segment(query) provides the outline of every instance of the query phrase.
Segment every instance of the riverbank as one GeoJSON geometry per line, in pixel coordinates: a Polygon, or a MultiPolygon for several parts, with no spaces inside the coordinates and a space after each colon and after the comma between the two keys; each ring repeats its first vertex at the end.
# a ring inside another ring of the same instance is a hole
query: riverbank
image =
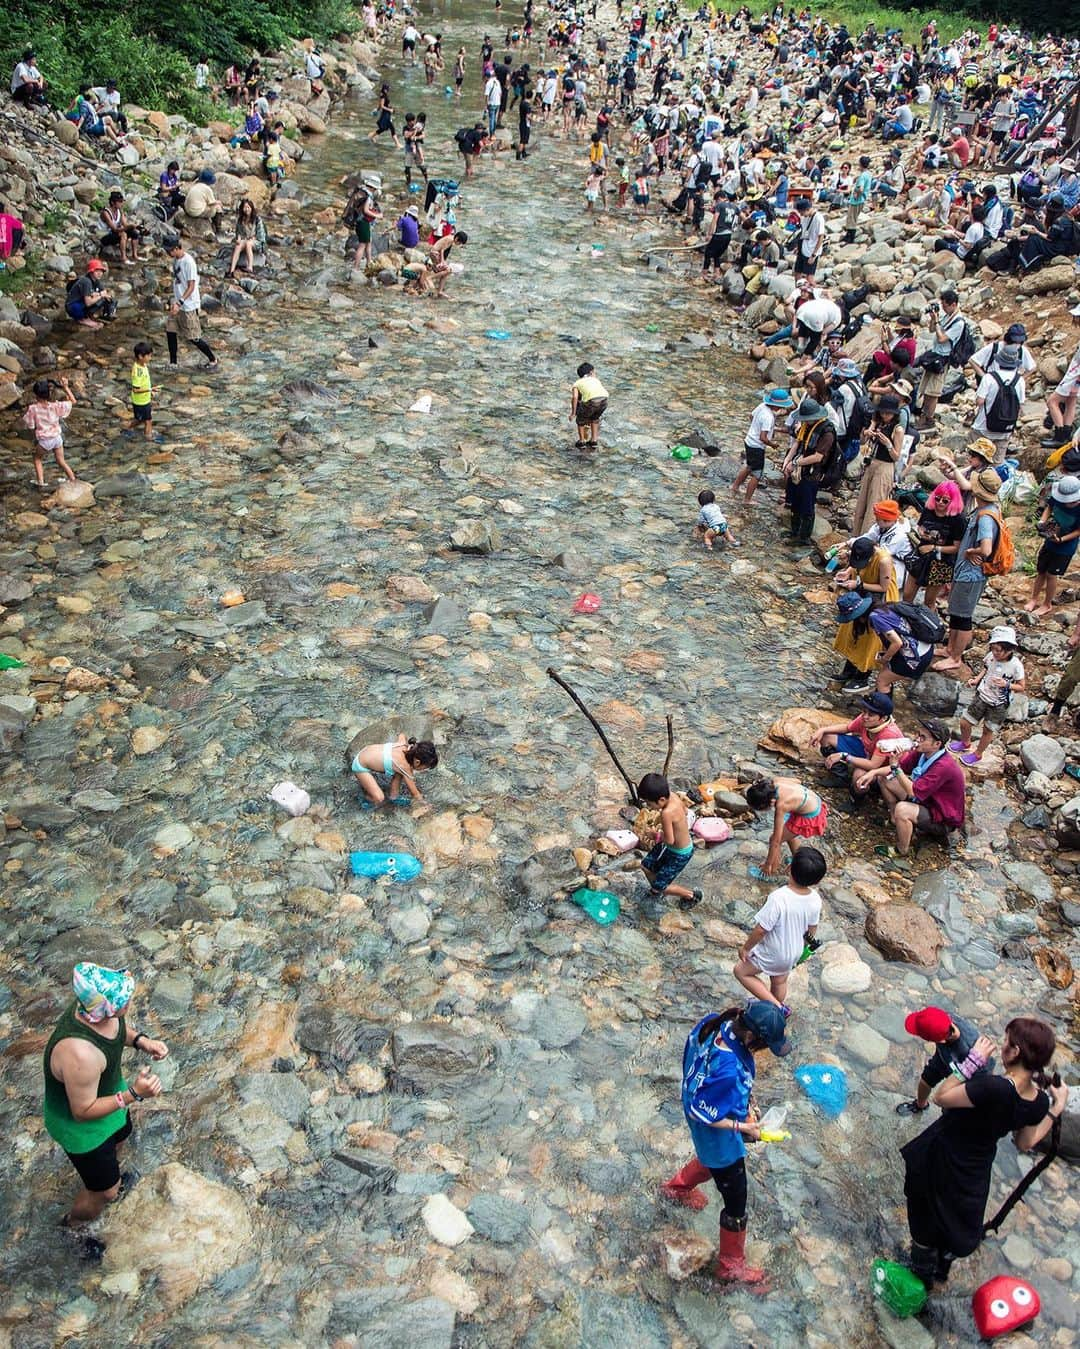
{"type": "MultiPolygon", "coordinates": [[[[95,504],[82,512],[19,495],[4,523],[5,575],[22,584],[4,612],[1,646],[26,664],[1,676],[23,724],[2,773],[7,920],[0,944],[0,1036],[12,1090],[0,1099],[3,1322],[14,1343],[43,1327],[59,1336],[366,1344],[716,1345],[723,1336],[777,1343],[930,1343],[931,1331],[886,1319],[868,1292],[869,1261],[902,1246],[898,1101],[910,1095],[922,1053],[902,1028],[912,1007],[940,999],[992,1027],[1035,1004],[1063,1025],[1068,996],[1033,986],[1033,966],[1000,950],[1047,920],[1000,879],[1001,833],[1011,808],[993,783],[977,796],[977,834],[947,870],[920,856],[913,876],[883,873],[870,854],[879,829],[841,818],[830,833],[823,950],[792,980],[797,1055],[759,1069],[760,1104],[790,1103],[791,1140],[751,1156],[751,1256],[773,1272],[770,1298],[719,1293],[703,1267],[716,1241],[717,1201],[697,1216],[658,1201],[655,1189],[688,1155],[676,1084],[683,1038],[699,1013],[734,1000],[729,969],[763,893],[745,873],[766,851],[764,825],[692,860],[690,875],[708,894],[695,914],[651,910],[635,873],[610,873],[623,913],[605,929],[553,895],[582,876],[573,854],[620,821],[624,787],[581,718],[544,673],[559,668],[600,715],[634,777],[663,763],[665,713],[675,714],[677,779],[745,778],[773,765],[757,741],[783,708],[818,701],[823,657],[802,596],[821,582],[812,559],[776,555],[773,511],[748,519],[741,551],[707,556],[691,535],[698,489],[729,482],[758,376],[729,355],[741,338],[728,309],[640,263],[668,227],[585,217],[582,148],[539,132],[531,159],[487,158],[462,199],[465,269],[442,306],[349,279],[339,219],[345,173],[372,168],[397,181],[398,155],[366,144],[370,111],[361,104],[297,168],[294,223],[270,273],[211,315],[223,373],[157,370],[162,447],[122,439],[130,327],[67,337],[56,355],[85,373],[88,395],[70,421],[70,458],[94,482],[95,504]],[[161,1108],[144,1110],[130,1154],[143,1177],[112,1212],[104,1267],[86,1272],[54,1236],[74,1179],[40,1127],[40,1041],[62,1006],[72,961],[83,957],[134,970],[140,1023],[170,1042],[161,1108]],[[441,766],[420,780],[430,804],[374,816],[359,813],[341,752],[356,732],[373,741],[400,730],[437,741],[441,766]],[[939,915],[945,941],[935,966],[888,961],[865,935],[872,910],[910,899],[939,915]],[[593,359],[613,396],[601,455],[574,454],[567,390],[581,360],[593,359]],[[849,1110],[829,1123],[805,1099],[790,1070],[813,1061],[847,1072],[849,1110]],[[414,852],[425,872],[409,886],[350,878],[346,854],[357,848],[414,852]],[[673,461],[670,446],[701,423],[726,447],[721,460],[673,461]],[[286,820],[266,796],[284,778],[312,792],[312,811],[286,820]],[[598,613],[573,612],[584,590],[601,595],[598,613]],[[455,549],[462,528],[491,551],[455,549]],[[407,411],[425,393],[432,413],[407,411]]],[[[962,1291],[1001,1268],[1037,1270],[1044,1326],[1063,1336],[1074,1323],[1079,1205],[1058,1166],[963,1271],[962,1291]]],[[[470,6],[441,13],[446,51],[465,41],[472,61],[461,106],[387,56],[396,105],[429,110],[431,169],[457,166],[452,133],[479,110],[478,48],[491,14],[470,6]]],[[[961,1292],[936,1304],[932,1336],[945,1345],[967,1337],[968,1305],[961,1292]]],[[[1001,1190],[1021,1171],[1011,1152],[998,1170],[1001,1190]]]]}

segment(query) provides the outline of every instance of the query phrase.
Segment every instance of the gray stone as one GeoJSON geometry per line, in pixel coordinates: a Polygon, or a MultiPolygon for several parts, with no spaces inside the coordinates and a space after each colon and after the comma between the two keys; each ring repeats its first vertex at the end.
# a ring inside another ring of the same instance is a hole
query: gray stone
{"type": "Polygon", "coordinates": [[[1062,847],[1071,849],[1080,848],[1080,794],[1074,796],[1062,806],[1055,816],[1054,823],[1055,836],[1062,847]]]}
{"type": "Polygon", "coordinates": [[[583,878],[568,850],[564,848],[554,848],[535,853],[519,866],[514,874],[513,883],[518,896],[529,904],[546,907],[555,892],[576,887],[582,882],[583,878]]]}
{"type": "Polygon", "coordinates": [[[534,1026],[534,1031],[541,1045],[547,1049],[564,1048],[576,1041],[587,1024],[587,1018],[577,1003],[559,995],[553,995],[545,1000],[537,1010],[534,1026]]]}
{"type": "Polygon", "coordinates": [[[32,830],[40,829],[46,832],[59,832],[74,822],[78,817],[78,812],[69,806],[48,802],[25,802],[13,805],[12,810],[22,821],[25,828],[32,830]]]}
{"type": "MultiPolygon", "coordinates": [[[[589,1289],[582,1293],[580,1299],[582,1328],[579,1349],[668,1349],[671,1340],[658,1310],[643,1298],[621,1297],[589,1289]]],[[[714,1303],[713,1331],[715,1336],[716,1323],[714,1303]]]]}
{"type": "Polygon", "coordinates": [[[529,1214],[524,1204],[497,1194],[483,1193],[476,1196],[468,1206],[466,1214],[478,1234],[497,1244],[511,1244],[525,1233],[529,1226],[529,1214]]]}
{"type": "Polygon", "coordinates": [[[1021,861],[1007,861],[1002,864],[1002,872],[1019,891],[1042,903],[1051,902],[1054,898],[1054,888],[1050,879],[1041,867],[1033,863],[1021,861]]]}
{"type": "Polygon", "coordinates": [[[877,1067],[885,1064],[891,1051],[889,1041],[866,1023],[849,1025],[844,1037],[844,1048],[862,1063],[870,1067],[877,1067]]]}
{"type": "Polygon", "coordinates": [[[87,789],[76,793],[72,798],[72,803],[80,809],[96,813],[113,813],[120,809],[123,804],[122,800],[109,791],[101,789],[87,789]]]}
{"type": "Polygon", "coordinates": [[[434,1022],[415,1022],[395,1029],[390,1040],[397,1084],[422,1092],[430,1085],[442,1084],[446,1079],[475,1073],[484,1067],[489,1057],[489,1045],[481,1037],[467,1036],[442,1023],[434,1022]]]}
{"type": "Polygon", "coordinates": [[[327,1327],[327,1335],[332,1340],[353,1335],[358,1349],[451,1349],[454,1337],[456,1313],[448,1303],[437,1297],[430,1297],[393,1302],[377,1312],[365,1307],[352,1311],[350,1305],[358,1295],[349,1293],[338,1299],[327,1327]]]}
{"type": "Polygon", "coordinates": [[[1055,778],[1063,772],[1067,758],[1066,753],[1058,741],[1042,733],[1038,733],[1021,742],[1020,751],[1021,760],[1027,772],[1038,772],[1049,778],[1055,778]]]}
{"type": "Polygon", "coordinates": [[[125,969],[133,962],[133,953],[124,936],[117,930],[101,926],[88,925],[69,929],[52,938],[39,952],[39,960],[50,976],[65,983],[70,980],[72,967],[80,961],[88,961],[115,969],[125,969]]]}
{"type": "Polygon", "coordinates": [[[895,255],[894,249],[885,242],[874,242],[863,254],[858,260],[861,266],[882,266],[893,263],[895,255]]]}
{"type": "Polygon", "coordinates": [[[149,486],[148,478],[138,473],[132,472],[105,477],[94,484],[95,497],[99,500],[111,497],[124,497],[139,494],[147,490],[149,486]]]}
{"type": "MultiPolygon", "coordinates": [[[[0,752],[10,753],[21,737],[25,729],[33,720],[34,710],[21,705],[24,700],[17,696],[8,696],[0,700],[0,752]]],[[[29,699],[33,704],[36,709],[36,701],[29,699]]]]}
{"type": "Polygon", "coordinates": [[[577,1169],[582,1182],[595,1192],[611,1197],[628,1192],[637,1176],[631,1163],[626,1160],[607,1158],[588,1158],[580,1163],[577,1169]]]}
{"type": "Polygon", "coordinates": [[[395,910],[388,920],[388,926],[395,939],[404,944],[411,944],[424,939],[427,935],[431,925],[430,915],[422,905],[416,905],[403,909],[395,910]]]}
{"type": "Polygon", "coordinates": [[[298,1127],[309,1105],[309,1092],[298,1075],[290,1072],[255,1072],[237,1077],[236,1086],[244,1102],[259,1102],[268,1105],[278,1114],[282,1116],[294,1127],[298,1127]]]}
{"type": "Polygon", "coordinates": [[[193,977],[185,971],[166,972],[158,977],[151,992],[150,1001],[163,1020],[176,1021],[185,1018],[189,1013],[194,992],[193,977]]]}
{"type": "Polygon", "coordinates": [[[933,672],[928,672],[908,687],[909,698],[922,713],[933,716],[951,717],[956,711],[959,698],[960,685],[958,681],[933,672]]]}
{"type": "Polygon", "coordinates": [[[482,520],[468,520],[457,524],[451,532],[450,538],[452,547],[459,552],[482,555],[491,553],[501,547],[502,540],[498,530],[493,526],[482,520]]]}
{"type": "Polygon", "coordinates": [[[442,596],[423,608],[424,629],[431,633],[442,634],[460,626],[465,620],[465,613],[457,603],[442,596]]]}
{"type": "Polygon", "coordinates": [[[221,615],[221,622],[231,628],[243,628],[265,623],[269,621],[265,603],[259,600],[241,603],[224,609],[221,615]]]}

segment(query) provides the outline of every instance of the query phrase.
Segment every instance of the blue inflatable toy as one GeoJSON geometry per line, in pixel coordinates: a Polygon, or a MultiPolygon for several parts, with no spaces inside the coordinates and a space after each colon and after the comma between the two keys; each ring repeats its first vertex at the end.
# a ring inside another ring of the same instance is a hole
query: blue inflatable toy
{"type": "Polygon", "coordinates": [[[839,1066],[828,1064],[811,1064],[795,1069],[794,1076],[797,1083],[811,1101],[821,1109],[826,1116],[834,1119],[841,1114],[847,1103],[846,1075],[839,1066]]]}
{"type": "Polygon", "coordinates": [[[350,852],[350,869],[354,876],[370,878],[388,877],[398,881],[412,881],[422,872],[422,863],[414,856],[407,853],[385,853],[362,851],[350,852]]]}
{"type": "Polygon", "coordinates": [[[487,329],[484,335],[489,339],[495,341],[505,341],[510,339],[511,333],[505,330],[493,329],[487,329]]]}

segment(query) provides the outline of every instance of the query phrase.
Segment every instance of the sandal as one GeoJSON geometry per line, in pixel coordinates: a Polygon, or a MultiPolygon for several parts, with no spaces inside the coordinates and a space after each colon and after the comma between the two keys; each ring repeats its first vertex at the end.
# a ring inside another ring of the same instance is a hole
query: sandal
{"type": "Polygon", "coordinates": [[[766,873],[758,863],[750,863],[747,868],[749,876],[756,880],[770,883],[779,880],[783,878],[784,873],[766,873]]]}
{"type": "Polygon", "coordinates": [[[891,859],[898,859],[902,856],[899,852],[893,845],[883,844],[874,847],[874,854],[880,857],[891,859]]]}

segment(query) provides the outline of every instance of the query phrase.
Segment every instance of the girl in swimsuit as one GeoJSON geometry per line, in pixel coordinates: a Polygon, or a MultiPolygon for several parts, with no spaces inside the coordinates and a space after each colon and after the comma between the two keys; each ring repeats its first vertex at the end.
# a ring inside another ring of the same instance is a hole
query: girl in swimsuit
{"type": "Polygon", "coordinates": [[[397,805],[407,805],[424,799],[415,781],[415,774],[423,769],[435,767],[439,760],[433,742],[408,739],[400,733],[394,741],[368,745],[357,752],[349,766],[349,771],[355,775],[364,795],[361,804],[363,809],[373,809],[387,802],[397,805]],[[408,794],[403,796],[403,788],[408,794]]]}
{"type": "Polygon", "coordinates": [[[751,865],[750,873],[759,879],[773,877],[781,871],[781,847],[786,842],[793,856],[801,841],[819,838],[825,833],[828,813],[826,803],[813,791],[794,778],[781,777],[774,779],[760,779],[752,783],[746,792],[747,804],[757,812],[773,808],[774,824],[764,869],[751,865]]]}

